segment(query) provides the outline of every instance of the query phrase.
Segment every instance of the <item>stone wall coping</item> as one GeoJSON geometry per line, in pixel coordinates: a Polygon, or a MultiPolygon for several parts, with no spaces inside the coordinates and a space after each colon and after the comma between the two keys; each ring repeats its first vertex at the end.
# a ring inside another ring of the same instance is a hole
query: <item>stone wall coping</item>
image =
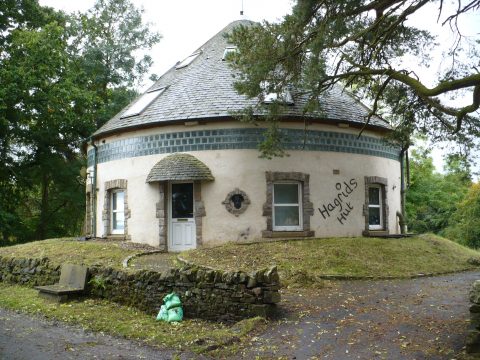
{"type": "Polygon", "coordinates": [[[163,250],[155,250],[151,251],[135,254],[130,255],[125,258],[122,262],[122,267],[124,268],[128,268],[128,263],[133,259],[141,256],[159,253],[164,253],[167,251],[163,250]]]}

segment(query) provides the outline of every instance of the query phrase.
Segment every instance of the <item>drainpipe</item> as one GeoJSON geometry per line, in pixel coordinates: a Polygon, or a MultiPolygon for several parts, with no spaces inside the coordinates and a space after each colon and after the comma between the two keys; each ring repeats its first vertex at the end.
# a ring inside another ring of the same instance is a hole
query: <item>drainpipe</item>
{"type": "Polygon", "coordinates": [[[98,149],[93,139],[91,137],[90,139],[90,143],[93,147],[94,151],[94,161],[93,172],[92,185],[91,183],[92,189],[92,207],[93,205],[92,214],[92,237],[94,238],[98,237],[96,235],[97,220],[96,218],[97,208],[97,190],[96,192],[97,186],[96,187],[97,181],[97,155],[98,149]]]}
{"type": "Polygon", "coordinates": [[[405,158],[408,159],[408,147],[402,149],[400,153],[400,160],[401,182],[401,212],[397,211],[397,216],[399,219],[400,228],[401,234],[405,234],[406,232],[406,227],[405,204],[405,199],[406,191],[405,187],[404,164],[405,158]]]}

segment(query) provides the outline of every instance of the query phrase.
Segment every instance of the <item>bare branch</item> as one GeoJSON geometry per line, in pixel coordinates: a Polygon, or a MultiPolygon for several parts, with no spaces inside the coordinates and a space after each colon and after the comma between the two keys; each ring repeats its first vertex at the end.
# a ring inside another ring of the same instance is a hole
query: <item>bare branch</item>
{"type": "Polygon", "coordinates": [[[456,13],[447,17],[447,19],[441,24],[444,25],[448,22],[451,23],[452,21],[456,21],[456,20],[459,16],[460,15],[472,10],[476,10],[480,9],[480,0],[474,0],[469,3],[463,7],[461,7],[461,1],[457,1],[459,6],[456,13]]]}
{"type": "Polygon", "coordinates": [[[366,119],[366,120],[359,133],[358,138],[360,137],[372,118],[372,116],[376,115],[378,107],[378,103],[386,88],[388,84],[391,80],[393,78],[389,77],[388,77],[377,92],[371,111],[367,114],[366,119]]]}

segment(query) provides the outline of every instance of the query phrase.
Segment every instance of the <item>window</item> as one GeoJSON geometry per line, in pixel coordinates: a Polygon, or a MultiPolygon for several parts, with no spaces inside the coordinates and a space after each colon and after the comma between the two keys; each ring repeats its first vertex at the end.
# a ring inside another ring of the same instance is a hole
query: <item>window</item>
{"type": "Polygon", "coordinates": [[[263,104],[270,104],[276,102],[286,105],[294,105],[294,101],[289,89],[284,87],[280,93],[272,92],[269,81],[263,81],[260,85],[263,90],[263,104]]]}
{"type": "Polygon", "coordinates": [[[222,58],[223,61],[227,60],[228,58],[237,52],[237,47],[235,46],[227,46],[224,51],[222,58]]]}
{"type": "Polygon", "coordinates": [[[201,53],[201,51],[199,51],[189,56],[182,61],[177,64],[175,68],[177,70],[183,68],[187,66],[195,60],[201,53]]]}
{"type": "Polygon", "coordinates": [[[124,234],[125,224],[124,197],[124,190],[113,190],[111,193],[111,234],[124,234]]]}
{"type": "Polygon", "coordinates": [[[382,190],[380,185],[371,185],[368,190],[368,222],[370,230],[378,230],[383,229],[383,220],[382,197],[382,190]]]}
{"type": "Polygon", "coordinates": [[[389,209],[388,200],[388,182],[387,178],[376,176],[365,176],[365,203],[363,209],[363,213],[365,220],[365,227],[363,233],[364,236],[369,236],[382,234],[389,235],[389,209]]]}
{"type": "Polygon", "coordinates": [[[107,237],[110,235],[123,235],[125,240],[130,240],[130,236],[128,234],[128,219],[130,218],[131,214],[128,204],[128,193],[127,189],[128,181],[125,179],[115,179],[104,182],[104,204],[102,213],[103,231],[102,237],[107,237]]]}
{"type": "Polygon", "coordinates": [[[313,237],[315,232],[310,229],[310,218],[314,213],[313,203],[310,200],[310,195],[309,174],[297,172],[278,172],[266,171],[266,201],[263,205],[263,215],[266,221],[266,229],[262,231],[262,237],[266,238],[285,237],[285,231],[295,232],[295,236],[300,237],[313,237]]]}
{"type": "Polygon", "coordinates": [[[301,183],[273,183],[273,231],[298,231],[302,230],[302,205],[301,200],[302,196],[301,191],[301,183]]]}
{"type": "Polygon", "coordinates": [[[166,88],[159,88],[161,89],[156,89],[148,92],[144,94],[124,112],[120,117],[123,118],[140,114],[143,110],[151,104],[158,96],[164,92],[166,88]]]}

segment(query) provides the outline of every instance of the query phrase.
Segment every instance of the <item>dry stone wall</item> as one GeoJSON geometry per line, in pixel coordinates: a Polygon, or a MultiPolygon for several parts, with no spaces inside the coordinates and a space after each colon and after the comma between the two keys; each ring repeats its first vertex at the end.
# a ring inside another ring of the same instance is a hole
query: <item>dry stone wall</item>
{"type": "MultiPolygon", "coordinates": [[[[163,297],[173,291],[180,296],[186,317],[225,321],[236,320],[257,315],[266,317],[271,315],[275,310],[275,304],[280,301],[279,286],[279,276],[275,267],[248,274],[241,272],[226,272],[188,265],[180,269],[170,269],[162,273],[150,271],[139,271],[135,272],[99,267],[90,267],[87,289],[87,296],[101,297],[112,301],[137,308],[151,314],[156,314],[163,302],[163,297]]],[[[31,286],[52,284],[59,281],[60,267],[52,265],[48,259],[16,259],[0,258],[0,281],[31,286]]]]}
{"type": "Polygon", "coordinates": [[[60,266],[55,266],[51,264],[48,258],[36,259],[0,257],[0,281],[12,284],[17,284],[31,286],[39,286],[52,284],[59,281],[60,273],[60,266]]]}
{"type": "Polygon", "coordinates": [[[467,353],[471,353],[480,354],[480,280],[476,280],[471,287],[469,296],[471,304],[469,311],[470,311],[470,329],[468,333],[467,340],[466,349],[467,353]]]}
{"type": "Polygon", "coordinates": [[[91,268],[92,278],[89,289],[91,294],[109,299],[126,305],[133,306],[152,314],[157,313],[163,302],[163,297],[170,292],[176,292],[181,298],[185,316],[190,317],[217,320],[234,320],[254,316],[270,316],[275,309],[275,304],[280,301],[279,286],[279,278],[276,268],[260,271],[249,275],[242,272],[225,272],[192,266],[187,266],[180,269],[171,269],[163,273],[148,271],[129,273],[119,270],[100,268],[91,268]]]}

